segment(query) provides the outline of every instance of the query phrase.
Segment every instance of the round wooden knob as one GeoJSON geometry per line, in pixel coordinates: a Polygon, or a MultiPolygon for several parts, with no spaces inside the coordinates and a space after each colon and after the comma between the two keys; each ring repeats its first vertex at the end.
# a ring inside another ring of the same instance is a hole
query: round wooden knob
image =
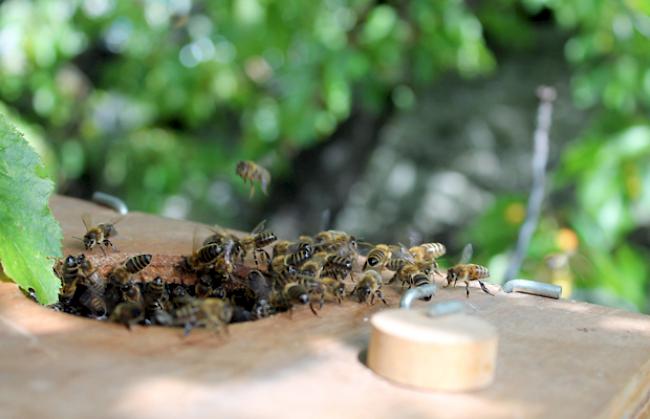
{"type": "Polygon", "coordinates": [[[495,327],[483,319],[462,313],[431,317],[421,310],[394,309],[382,311],[374,315],[371,319],[372,332],[367,355],[367,365],[376,373],[394,382],[424,389],[458,391],[477,389],[487,386],[493,381],[496,362],[498,337],[495,327]]]}

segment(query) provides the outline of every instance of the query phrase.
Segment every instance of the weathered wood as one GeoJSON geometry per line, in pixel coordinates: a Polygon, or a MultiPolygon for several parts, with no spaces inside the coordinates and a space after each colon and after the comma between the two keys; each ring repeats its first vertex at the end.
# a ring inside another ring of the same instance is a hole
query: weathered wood
{"type": "MultiPolygon", "coordinates": [[[[380,304],[370,307],[350,301],[326,305],[318,317],[303,308],[256,322],[232,325],[229,337],[218,337],[205,330],[195,330],[185,339],[179,329],[134,327],[130,332],[122,326],[70,316],[45,309],[24,297],[13,284],[0,282],[0,416],[8,418],[64,417],[69,418],[108,417],[160,418],[165,417],[201,418],[208,417],[248,418],[293,417],[542,417],[567,418],[618,417],[646,413],[650,382],[650,317],[639,314],[576,302],[551,300],[520,294],[497,293],[494,297],[475,291],[466,301],[464,288],[442,289],[434,300],[460,299],[471,304],[470,314],[484,318],[496,327],[500,338],[495,382],[488,388],[470,393],[423,392],[400,387],[376,376],[359,361],[369,336],[368,318],[372,312],[385,308],[380,304]]],[[[147,252],[163,255],[177,255],[189,252],[196,224],[133,213],[119,223],[120,235],[114,240],[120,251],[134,253],[147,252]]],[[[52,208],[64,227],[66,252],[77,253],[81,244],[70,237],[85,233],[79,215],[85,211],[112,219],[113,213],[75,199],[53,198],[52,208]]],[[[398,297],[394,291],[386,290],[391,307],[397,306],[398,297]]]]}

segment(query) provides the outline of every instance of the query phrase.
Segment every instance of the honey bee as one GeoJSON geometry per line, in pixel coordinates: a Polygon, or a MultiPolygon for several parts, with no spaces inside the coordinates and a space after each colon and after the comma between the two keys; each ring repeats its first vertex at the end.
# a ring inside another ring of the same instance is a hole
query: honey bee
{"type": "MultiPolygon", "coordinates": [[[[431,283],[432,282],[430,276],[422,272],[417,273],[411,277],[411,284],[415,287],[417,287],[427,285],[431,283]]],[[[432,296],[430,295],[422,298],[425,301],[430,301],[432,296]]]]}
{"type": "Polygon", "coordinates": [[[253,308],[253,312],[257,318],[266,317],[272,313],[272,308],[270,304],[271,294],[271,287],[270,287],[266,277],[258,270],[251,270],[247,277],[247,287],[253,292],[256,301],[253,308]]]}
{"type": "Polygon", "coordinates": [[[138,273],[149,265],[152,257],[150,254],[141,254],[130,257],[121,265],[114,268],[109,275],[109,279],[111,282],[123,285],[130,281],[132,274],[138,273]]]}
{"type": "Polygon", "coordinates": [[[62,281],[62,286],[59,292],[59,297],[61,301],[68,302],[72,299],[76,291],[80,271],[79,269],[79,265],[76,258],[70,255],[62,262],[58,262],[54,270],[62,281]]]}
{"type": "Polygon", "coordinates": [[[338,252],[340,255],[345,256],[356,255],[358,246],[356,239],[352,236],[344,232],[335,230],[320,231],[315,237],[315,247],[332,252],[338,252]]]}
{"type": "Polygon", "coordinates": [[[167,326],[171,326],[173,322],[172,316],[166,310],[164,305],[160,300],[156,300],[146,306],[145,310],[146,318],[149,322],[153,324],[157,324],[167,326]]]}
{"type": "Polygon", "coordinates": [[[144,295],[145,301],[147,305],[157,301],[161,302],[165,302],[169,297],[165,288],[165,284],[163,279],[159,276],[151,281],[145,284],[144,295]]]}
{"type": "Polygon", "coordinates": [[[268,170],[261,166],[251,161],[238,161],[236,168],[236,174],[242,178],[245,184],[248,181],[251,185],[250,194],[250,198],[254,197],[255,187],[255,182],[259,180],[262,191],[266,195],[268,195],[268,186],[271,181],[271,176],[268,170]]]}
{"type": "Polygon", "coordinates": [[[385,304],[387,304],[382,291],[382,278],[380,273],[374,270],[369,270],[364,273],[362,278],[351,292],[351,295],[356,295],[360,303],[374,304],[376,298],[380,299],[385,304]]]}
{"type": "Polygon", "coordinates": [[[320,275],[323,268],[323,260],[315,256],[303,263],[301,267],[300,272],[303,276],[311,278],[318,278],[320,275]]]}
{"type": "Polygon", "coordinates": [[[198,279],[195,285],[195,293],[196,297],[202,299],[207,298],[212,295],[213,291],[212,284],[212,278],[208,275],[201,275],[198,279]]]}
{"type": "Polygon", "coordinates": [[[140,306],[144,306],[144,299],[140,288],[138,284],[137,284],[132,281],[130,281],[125,284],[121,286],[122,296],[123,294],[123,300],[126,302],[137,304],[140,306]]]}
{"type": "Polygon", "coordinates": [[[222,329],[227,332],[227,325],[233,317],[233,307],[225,300],[214,298],[208,298],[204,300],[193,299],[187,304],[174,311],[173,316],[175,325],[184,326],[184,334],[188,335],[191,330],[196,327],[205,327],[219,334],[222,329]]]}
{"type": "Polygon", "coordinates": [[[174,308],[179,308],[191,303],[193,299],[187,292],[184,286],[180,285],[176,285],[172,290],[171,295],[171,301],[174,308]]]}
{"type": "Polygon", "coordinates": [[[111,314],[109,318],[111,321],[125,325],[129,329],[131,329],[131,326],[138,323],[144,319],[144,311],[143,307],[137,304],[130,302],[124,302],[117,305],[111,314]]]}
{"type": "Polygon", "coordinates": [[[104,317],[107,313],[107,305],[106,301],[102,292],[92,287],[88,287],[85,292],[81,295],[80,299],[80,303],[88,309],[94,316],[99,317],[104,317]]]}
{"type": "Polygon", "coordinates": [[[472,246],[469,244],[464,248],[460,263],[447,270],[447,283],[444,287],[449,287],[453,283],[454,288],[458,280],[465,282],[466,296],[469,297],[469,283],[472,281],[477,281],[484,292],[488,294],[493,295],[487,288],[481,279],[488,278],[490,274],[486,267],[479,265],[466,263],[471,256],[472,250],[472,246]]]}
{"type": "Polygon", "coordinates": [[[416,274],[420,273],[420,268],[416,265],[412,263],[406,263],[394,274],[393,278],[391,278],[390,282],[396,279],[400,281],[403,288],[407,283],[409,288],[414,284],[412,279],[416,274]]]}
{"type": "Polygon", "coordinates": [[[285,264],[290,266],[299,267],[305,262],[311,258],[313,254],[313,250],[310,244],[305,243],[301,243],[296,251],[287,255],[285,260],[285,264]]]}
{"type": "Polygon", "coordinates": [[[390,259],[392,254],[392,251],[390,246],[384,244],[380,244],[372,248],[368,254],[365,262],[363,268],[364,271],[368,269],[373,269],[380,270],[384,268],[390,259]]]}
{"type": "Polygon", "coordinates": [[[105,284],[103,280],[91,262],[84,254],[79,254],[76,259],[79,266],[79,275],[80,283],[88,288],[92,288],[96,294],[101,294],[104,292],[105,284]]]}
{"type": "Polygon", "coordinates": [[[437,259],[446,253],[446,247],[441,243],[425,243],[418,246],[411,247],[408,251],[413,257],[416,263],[423,271],[427,272],[438,269],[437,259]]]}
{"type": "Polygon", "coordinates": [[[272,250],[273,258],[290,253],[291,249],[291,247],[295,244],[291,241],[285,240],[278,240],[280,241],[276,241],[274,245],[272,250]]]}
{"type": "Polygon", "coordinates": [[[109,239],[117,235],[117,231],[115,228],[115,224],[121,220],[118,218],[108,223],[103,223],[93,226],[90,215],[85,213],[82,217],[82,221],[86,229],[86,232],[82,240],[86,250],[92,250],[96,245],[100,245],[100,247],[105,254],[104,248],[113,247],[113,243],[109,239]]]}
{"type": "Polygon", "coordinates": [[[323,266],[322,275],[326,276],[330,276],[342,280],[346,278],[352,271],[353,264],[351,258],[346,256],[330,255],[326,260],[323,266]]]}
{"type": "Polygon", "coordinates": [[[320,277],[319,280],[321,287],[321,307],[325,297],[329,297],[335,299],[340,305],[346,292],[346,291],[344,282],[338,278],[332,277],[320,277]]]}
{"type": "Polygon", "coordinates": [[[259,266],[258,261],[258,254],[263,255],[265,259],[264,261],[268,263],[271,259],[269,254],[264,248],[272,244],[277,240],[277,236],[272,232],[264,230],[265,224],[265,219],[254,228],[250,235],[246,236],[239,240],[239,244],[242,248],[237,252],[241,255],[242,259],[250,252],[252,251],[256,267],[259,266]]]}

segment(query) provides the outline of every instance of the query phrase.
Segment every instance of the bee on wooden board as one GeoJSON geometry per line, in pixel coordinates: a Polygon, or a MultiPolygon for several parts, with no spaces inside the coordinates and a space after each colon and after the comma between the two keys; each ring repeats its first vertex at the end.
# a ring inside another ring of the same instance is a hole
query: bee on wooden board
{"type": "Polygon", "coordinates": [[[61,301],[67,302],[71,300],[76,292],[78,279],[79,279],[80,271],[79,265],[76,258],[71,255],[69,255],[62,261],[57,262],[54,269],[57,275],[61,280],[62,286],[59,292],[59,297],[61,301]]]}
{"type": "Polygon", "coordinates": [[[351,295],[355,295],[360,303],[374,304],[376,298],[380,299],[385,304],[387,304],[382,291],[382,278],[380,273],[374,270],[365,271],[360,281],[359,281],[351,292],[351,295]]]}
{"type": "Polygon", "coordinates": [[[82,221],[85,227],[86,232],[82,239],[84,246],[86,250],[92,250],[95,246],[99,246],[105,254],[104,248],[113,247],[113,244],[110,240],[110,238],[116,236],[118,233],[114,226],[121,220],[121,216],[108,223],[102,223],[95,225],[93,225],[91,217],[89,214],[82,214],[82,221]]]}
{"type": "Polygon", "coordinates": [[[141,271],[147,267],[150,263],[152,258],[152,254],[140,254],[128,258],[123,264],[114,268],[109,275],[110,282],[121,284],[125,284],[130,280],[132,275],[141,271]]]}
{"type": "Polygon", "coordinates": [[[271,259],[270,255],[264,248],[272,244],[277,240],[277,236],[272,231],[264,230],[266,221],[265,219],[254,228],[250,234],[238,240],[238,243],[242,249],[239,252],[242,259],[249,253],[253,254],[255,264],[258,268],[258,254],[262,255],[265,263],[268,263],[271,259]]]}
{"type": "Polygon", "coordinates": [[[371,249],[368,254],[365,262],[363,268],[364,271],[370,269],[382,270],[387,264],[391,257],[392,253],[391,246],[384,244],[378,244],[371,249]]]}
{"type": "Polygon", "coordinates": [[[249,182],[251,185],[250,194],[250,198],[254,197],[255,187],[255,182],[259,182],[262,190],[265,195],[268,195],[268,186],[271,181],[271,175],[269,171],[263,167],[251,161],[238,161],[236,168],[236,174],[243,179],[244,183],[249,182]]]}
{"type": "Polygon", "coordinates": [[[231,320],[233,313],[233,308],[227,301],[216,298],[208,298],[203,300],[191,299],[188,303],[177,309],[172,313],[173,321],[175,325],[184,327],[184,334],[187,335],[193,328],[203,326],[218,333],[223,329],[227,334],[227,325],[231,320]]]}
{"type": "Polygon", "coordinates": [[[469,285],[471,281],[477,281],[484,292],[488,294],[493,295],[481,280],[489,277],[489,272],[487,268],[480,265],[467,263],[471,257],[472,252],[472,248],[471,244],[467,244],[463,250],[460,263],[452,267],[447,270],[447,283],[444,287],[448,287],[453,284],[454,288],[459,280],[465,283],[466,292],[466,296],[469,297],[469,285]]]}
{"type": "Polygon", "coordinates": [[[125,325],[129,329],[131,329],[131,326],[138,323],[144,319],[144,308],[136,303],[128,302],[124,302],[117,305],[112,312],[109,318],[111,321],[125,325]]]}

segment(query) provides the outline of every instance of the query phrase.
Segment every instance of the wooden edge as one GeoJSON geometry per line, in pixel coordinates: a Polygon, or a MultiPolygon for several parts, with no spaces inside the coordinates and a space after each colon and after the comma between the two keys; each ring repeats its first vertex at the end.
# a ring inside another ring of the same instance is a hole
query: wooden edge
{"type": "Polygon", "coordinates": [[[623,389],[608,403],[607,408],[600,417],[601,419],[610,418],[642,418],[649,417],[650,411],[650,361],[647,361],[641,369],[634,375],[623,389]]]}

